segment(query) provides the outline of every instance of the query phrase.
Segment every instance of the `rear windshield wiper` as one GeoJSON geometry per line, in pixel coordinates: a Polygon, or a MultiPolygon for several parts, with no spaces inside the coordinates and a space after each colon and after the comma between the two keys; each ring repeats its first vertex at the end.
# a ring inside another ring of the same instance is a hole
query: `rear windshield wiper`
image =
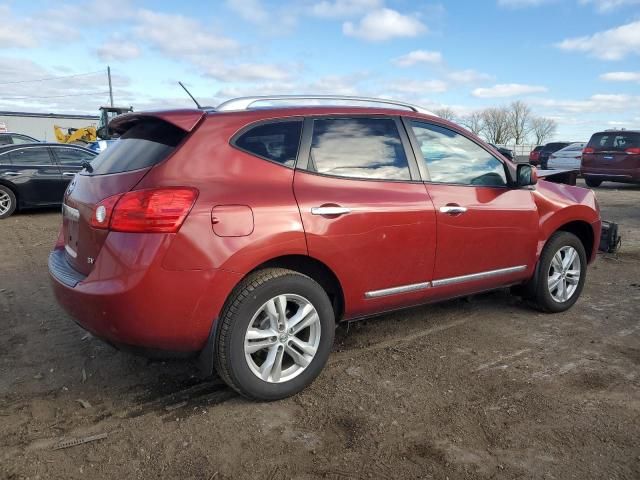
{"type": "Polygon", "coordinates": [[[92,173],[93,172],[93,168],[90,163],[86,160],[81,161],[81,165],[88,173],[92,173]]]}

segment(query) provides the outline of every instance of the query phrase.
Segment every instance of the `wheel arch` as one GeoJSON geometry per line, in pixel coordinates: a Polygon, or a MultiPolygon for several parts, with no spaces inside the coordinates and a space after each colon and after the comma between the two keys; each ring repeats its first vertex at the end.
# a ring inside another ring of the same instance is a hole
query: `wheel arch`
{"type": "Polygon", "coordinates": [[[588,259],[591,258],[594,247],[595,237],[592,225],[583,220],[575,220],[564,224],[557,228],[552,234],[562,230],[573,234],[580,240],[584,247],[588,259]]]}
{"type": "Polygon", "coordinates": [[[14,195],[16,199],[16,212],[20,206],[20,195],[19,197],[18,191],[14,185],[4,180],[0,179],[0,185],[1,185],[9,189],[14,195]]]}

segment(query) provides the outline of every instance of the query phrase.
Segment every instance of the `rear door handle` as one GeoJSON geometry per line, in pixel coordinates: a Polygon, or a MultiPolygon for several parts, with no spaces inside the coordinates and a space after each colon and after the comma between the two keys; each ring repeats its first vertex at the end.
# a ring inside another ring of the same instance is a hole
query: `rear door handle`
{"type": "Polygon", "coordinates": [[[7,171],[9,172],[4,172],[4,175],[11,176],[17,176],[21,174],[19,172],[7,171]]]}
{"type": "Polygon", "coordinates": [[[325,206],[321,207],[311,207],[311,215],[340,215],[347,214],[351,212],[350,208],[335,206],[325,206]]]}
{"type": "Polygon", "coordinates": [[[75,176],[76,173],[74,172],[63,172],[62,175],[65,176],[75,176]]]}
{"type": "Polygon", "coordinates": [[[439,211],[446,214],[453,215],[461,214],[466,212],[467,208],[462,206],[452,205],[448,205],[446,206],[440,207],[439,211]]]}

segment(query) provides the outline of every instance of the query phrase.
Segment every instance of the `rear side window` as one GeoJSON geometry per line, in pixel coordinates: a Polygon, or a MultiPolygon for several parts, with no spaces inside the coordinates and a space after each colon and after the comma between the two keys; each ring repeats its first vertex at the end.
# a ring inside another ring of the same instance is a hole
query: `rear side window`
{"type": "Polygon", "coordinates": [[[253,155],[291,167],[295,166],[297,156],[299,147],[302,127],[302,120],[296,120],[294,121],[280,121],[271,123],[261,124],[252,128],[239,136],[233,143],[237,147],[253,155]]]}
{"type": "Polygon", "coordinates": [[[16,149],[10,152],[11,160],[13,165],[26,166],[48,166],[52,164],[51,158],[47,148],[45,147],[32,147],[28,148],[24,148],[16,149]]]}
{"type": "Polygon", "coordinates": [[[107,149],[92,160],[93,172],[89,173],[85,170],[81,173],[91,175],[97,175],[119,173],[150,167],[160,162],[169,156],[186,136],[186,132],[166,122],[158,120],[146,120],[136,124],[129,129],[116,141],[110,144],[107,149]]]}
{"type": "Polygon", "coordinates": [[[541,148],[545,151],[552,151],[550,152],[556,151],[565,147],[569,145],[568,143],[550,143],[541,148]]]}
{"type": "Polygon", "coordinates": [[[593,135],[589,142],[588,147],[592,148],[596,151],[623,151],[629,148],[636,148],[640,147],[640,133],[636,132],[601,132],[593,135]]]}
{"type": "Polygon", "coordinates": [[[97,156],[91,152],[84,151],[79,149],[67,148],[54,148],[55,154],[60,164],[65,165],[81,165],[83,161],[91,161],[97,156]]]}
{"type": "Polygon", "coordinates": [[[6,135],[0,134],[0,145],[5,145],[14,143],[10,135],[6,135]]]}
{"type": "Polygon", "coordinates": [[[395,121],[387,118],[341,118],[339,119],[320,119],[314,121],[312,141],[309,162],[309,169],[324,174],[355,178],[387,180],[411,180],[407,159],[395,121]]]}

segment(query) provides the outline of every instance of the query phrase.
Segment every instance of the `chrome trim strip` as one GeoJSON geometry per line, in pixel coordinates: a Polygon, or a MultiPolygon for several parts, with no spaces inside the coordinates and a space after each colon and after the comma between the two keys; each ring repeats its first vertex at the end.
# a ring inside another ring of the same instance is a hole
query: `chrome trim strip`
{"type": "Polygon", "coordinates": [[[431,286],[431,282],[423,282],[419,283],[394,287],[378,290],[373,291],[365,292],[365,298],[376,298],[384,296],[406,293],[429,288],[431,286]]]}
{"type": "Polygon", "coordinates": [[[433,287],[437,287],[472,281],[474,281],[497,276],[524,271],[528,267],[525,265],[511,267],[465,275],[437,280],[433,280],[432,283],[433,287]]]}
{"type": "Polygon", "coordinates": [[[65,250],[73,259],[77,258],[77,252],[70,247],[69,245],[65,245],[65,250]]]}
{"type": "Polygon", "coordinates": [[[67,205],[63,203],[63,216],[70,219],[71,220],[75,221],[79,221],[80,217],[80,215],[79,210],[78,210],[67,205]]]}

